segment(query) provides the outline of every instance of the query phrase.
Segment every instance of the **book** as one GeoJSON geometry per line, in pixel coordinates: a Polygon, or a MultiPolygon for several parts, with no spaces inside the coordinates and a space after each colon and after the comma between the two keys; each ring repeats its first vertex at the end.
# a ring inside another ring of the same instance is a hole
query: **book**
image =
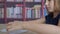
{"type": "Polygon", "coordinates": [[[13,18],[14,16],[14,12],[12,11],[14,11],[13,7],[7,7],[7,18],[13,18]]]}
{"type": "Polygon", "coordinates": [[[2,8],[2,18],[4,18],[4,8],[2,8]]]}
{"type": "Polygon", "coordinates": [[[14,15],[15,17],[13,18],[22,18],[22,6],[16,6],[14,9],[14,15]]]}
{"type": "Polygon", "coordinates": [[[41,10],[40,12],[41,8],[39,8],[37,9],[38,13],[38,18],[42,17],[41,16],[41,10]]]}
{"type": "Polygon", "coordinates": [[[38,9],[35,9],[35,18],[38,18],[38,9]]]}
{"type": "Polygon", "coordinates": [[[32,9],[32,19],[35,19],[35,11],[36,10],[32,9]]]}
{"type": "Polygon", "coordinates": [[[2,8],[0,8],[0,18],[4,18],[4,9],[2,8]]]}
{"type": "Polygon", "coordinates": [[[32,15],[31,11],[32,13],[32,8],[26,7],[26,18],[32,18],[32,16],[30,15],[32,15]]]}
{"type": "Polygon", "coordinates": [[[34,9],[35,18],[40,18],[40,13],[41,5],[36,5],[35,4],[34,9]]]}

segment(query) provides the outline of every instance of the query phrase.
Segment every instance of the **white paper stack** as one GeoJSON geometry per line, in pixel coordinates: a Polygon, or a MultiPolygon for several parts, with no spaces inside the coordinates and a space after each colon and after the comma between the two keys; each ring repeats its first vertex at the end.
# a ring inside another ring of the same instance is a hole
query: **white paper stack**
{"type": "Polygon", "coordinates": [[[25,2],[33,2],[33,0],[25,0],[25,2]]]}
{"type": "Polygon", "coordinates": [[[14,2],[14,0],[7,0],[7,2],[14,2]]]}

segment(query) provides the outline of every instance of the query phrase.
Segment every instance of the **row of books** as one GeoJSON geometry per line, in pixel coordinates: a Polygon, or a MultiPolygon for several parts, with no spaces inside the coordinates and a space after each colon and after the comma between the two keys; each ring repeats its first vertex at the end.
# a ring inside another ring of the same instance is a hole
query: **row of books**
{"type": "MultiPolygon", "coordinates": [[[[40,18],[41,17],[41,13],[40,8],[41,10],[41,5],[34,5],[36,6],[29,8],[31,7],[25,7],[25,18],[32,18],[32,19],[36,18],[40,18]]],[[[7,7],[7,11],[6,9],[7,15],[6,13],[7,17],[8,18],[22,18],[23,17],[22,13],[23,7],[21,6],[17,6],[15,7],[7,7]]],[[[0,10],[0,17],[4,16],[4,12],[2,8],[0,10]]]]}
{"type": "MultiPolygon", "coordinates": [[[[26,3],[27,2],[41,2],[41,0],[25,0],[26,3]]],[[[19,2],[23,2],[24,0],[6,0],[9,2],[15,2],[13,1],[19,2]]],[[[0,1],[4,1],[5,0],[0,0],[0,1]]]]}

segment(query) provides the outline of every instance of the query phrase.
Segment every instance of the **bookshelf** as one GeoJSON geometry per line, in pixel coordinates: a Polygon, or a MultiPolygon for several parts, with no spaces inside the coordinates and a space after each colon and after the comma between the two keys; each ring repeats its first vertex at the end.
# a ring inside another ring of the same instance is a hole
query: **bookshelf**
{"type": "MultiPolygon", "coordinates": [[[[36,0],[28,0],[28,1],[27,0],[0,0],[0,8],[3,8],[4,9],[4,12],[3,12],[4,14],[3,14],[3,18],[0,18],[0,21],[2,20],[5,23],[5,22],[10,22],[15,20],[19,20],[19,21],[28,21],[28,20],[35,20],[35,19],[39,19],[40,18],[40,15],[38,14],[37,15],[39,15],[38,17],[39,17],[39,18],[35,18],[35,16],[33,16],[34,14],[36,14],[35,12],[35,8],[34,7],[35,5],[39,5],[40,7],[39,9],[42,7],[42,14],[43,14],[43,5],[44,5],[44,0],[37,0],[37,3],[36,0]],[[28,8],[26,9],[26,8],[28,8]],[[32,14],[33,14],[33,15],[32,14]],[[32,16],[33,16],[33,17],[32,16]]],[[[36,10],[36,12],[39,12],[36,10]]],[[[40,10],[39,10],[40,11],[40,10]]]]}

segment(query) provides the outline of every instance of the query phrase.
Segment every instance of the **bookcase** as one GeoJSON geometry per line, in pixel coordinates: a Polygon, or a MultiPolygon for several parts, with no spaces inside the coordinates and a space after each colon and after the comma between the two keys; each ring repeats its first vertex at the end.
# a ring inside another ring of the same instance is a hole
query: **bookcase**
{"type": "Polygon", "coordinates": [[[3,21],[3,23],[12,21],[17,20],[21,21],[25,21],[37,19],[40,19],[43,14],[44,8],[44,2],[46,1],[42,0],[0,0],[0,22],[2,23],[3,21]]]}

